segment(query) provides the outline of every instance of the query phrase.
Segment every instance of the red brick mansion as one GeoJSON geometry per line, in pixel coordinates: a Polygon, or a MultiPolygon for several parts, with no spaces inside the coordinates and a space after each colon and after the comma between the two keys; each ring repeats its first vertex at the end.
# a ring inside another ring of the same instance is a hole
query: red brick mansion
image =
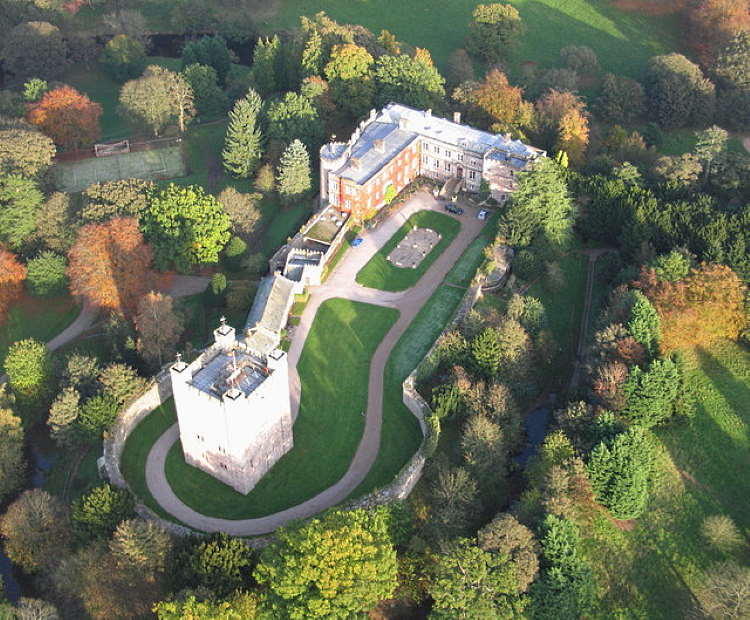
{"type": "Polygon", "coordinates": [[[321,202],[334,205],[340,210],[358,216],[373,212],[381,207],[419,175],[443,181],[453,178],[461,179],[466,190],[472,192],[479,191],[481,180],[486,180],[495,199],[503,202],[515,188],[515,173],[527,169],[532,161],[547,154],[542,150],[525,144],[506,135],[497,135],[460,124],[460,117],[457,113],[453,121],[433,116],[430,110],[420,111],[392,102],[379,113],[375,110],[363,121],[347,143],[332,142],[321,147],[321,202]]]}

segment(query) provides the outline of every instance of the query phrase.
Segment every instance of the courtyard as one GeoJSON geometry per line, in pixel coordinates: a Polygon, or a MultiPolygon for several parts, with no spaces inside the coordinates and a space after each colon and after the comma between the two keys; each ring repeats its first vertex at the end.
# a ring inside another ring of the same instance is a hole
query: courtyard
{"type": "Polygon", "coordinates": [[[408,232],[406,236],[387,257],[389,262],[397,267],[415,269],[421,264],[424,259],[440,241],[441,235],[432,229],[426,228],[415,228],[408,232]]]}

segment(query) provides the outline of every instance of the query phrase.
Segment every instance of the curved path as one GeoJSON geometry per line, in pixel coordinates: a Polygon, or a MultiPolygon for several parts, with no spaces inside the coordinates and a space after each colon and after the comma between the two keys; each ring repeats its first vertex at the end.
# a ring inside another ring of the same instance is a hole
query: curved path
{"type": "Polygon", "coordinates": [[[219,531],[238,536],[266,534],[292,520],[307,518],[346,499],[367,475],[378,454],[382,421],[383,379],[385,366],[393,348],[421,308],[441,283],[447,273],[482,229],[484,222],[477,219],[478,209],[467,207],[463,216],[457,218],[463,224],[458,234],[414,287],[402,292],[389,292],[363,287],[355,282],[356,274],[413,213],[422,210],[444,210],[428,193],[419,192],[397,213],[385,221],[375,230],[363,235],[364,241],[358,248],[349,250],[323,285],[310,288],[310,298],[298,325],[288,354],[292,413],[295,419],[298,413],[301,393],[300,379],[296,368],[308,333],[320,305],[329,299],[339,298],[395,308],[400,312],[399,318],[378,346],[371,360],[368,389],[368,401],[363,435],[348,470],[338,482],[305,502],[259,519],[229,520],[205,516],[188,507],[175,495],[166,479],[165,466],[167,453],[180,434],[176,423],[155,442],[146,461],[146,481],[150,492],[163,509],[192,528],[209,532],[219,531]]]}

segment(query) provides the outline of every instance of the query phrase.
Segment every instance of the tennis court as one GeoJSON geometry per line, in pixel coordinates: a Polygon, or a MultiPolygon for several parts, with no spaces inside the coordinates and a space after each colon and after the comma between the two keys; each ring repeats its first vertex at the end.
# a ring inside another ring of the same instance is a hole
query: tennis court
{"type": "Polygon", "coordinates": [[[140,150],[122,154],[88,158],[76,161],[58,162],[54,168],[59,190],[67,192],[81,191],[95,183],[122,179],[135,178],[150,180],[175,178],[187,175],[180,144],[157,149],[140,150]]]}

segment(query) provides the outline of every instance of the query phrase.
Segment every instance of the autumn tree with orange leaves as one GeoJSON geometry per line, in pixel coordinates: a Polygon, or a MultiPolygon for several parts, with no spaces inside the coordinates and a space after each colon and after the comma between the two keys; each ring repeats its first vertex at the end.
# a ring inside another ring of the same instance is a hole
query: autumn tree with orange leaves
{"type": "Polygon", "coordinates": [[[537,137],[546,148],[566,152],[571,162],[575,165],[582,165],[589,138],[588,115],[585,104],[582,99],[573,93],[566,91],[550,90],[537,101],[535,107],[537,137]]]}
{"type": "Polygon", "coordinates": [[[99,124],[99,120],[102,114],[102,107],[70,86],[64,85],[46,93],[39,102],[33,105],[28,112],[28,119],[32,124],[36,125],[58,145],[67,149],[74,149],[92,145],[101,137],[101,130],[99,124]]]}
{"type": "Polygon", "coordinates": [[[18,261],[15,255],[1,246],[0,247],[0,324],[6,319],[9,306],[22,294],[22,285],[27,273],[26,267],[18,261]]]}
{"type": "Polygon", "coordinates": [[[643,267],[636,285],[648,297],[658,312],[661,324],[661,334],[660,349],[665,355],[681,348],[708,345],[717,340],[726,339],[736,340],[747,322],[744,308],[745,288],[737,274],[725,265],[704,263],[693,269],[684,279],[673,282],[659,280],[653,269],[643,267]]]}
{"type": "Polygon", "coordinates": [[[703,65],[710,65],[713,61],[716,53],[721,46],[725,44],[736,34],[741,31],[750,31],[750,0],[697,0],[691,3],[687,11],[688,27],[685,31],[687,35],[687,42],[697,53],[703,65]]]}
{"type": "Polygon", "coordinates": [[[145,243],[136,218],[115,218],[105,223],[86,225],[80,229],[76,242],[69,252],[68,275],[72,294],[81,296],[95,306],[126,315],[133,315],[141,297],[153,287],[154,274],[151,268],[153,256],[151,247],[145,243]]]}
{"type": "MultiPolygon", "coordinates": [[[[533,105],[523,99],[523,89],[510,84],[506,75],[497,69],[492,69],[486,76],[484,80],[468,93],[468,103],[470,107],[470,116],[480,123],[489,125],[493,132],[510,132],[518,136],[525,136],[523,130],[531,124],[533,117],[533,105]]],[[[456,96],[460,98],[462,89],[458,89],[456,96]]]]}

